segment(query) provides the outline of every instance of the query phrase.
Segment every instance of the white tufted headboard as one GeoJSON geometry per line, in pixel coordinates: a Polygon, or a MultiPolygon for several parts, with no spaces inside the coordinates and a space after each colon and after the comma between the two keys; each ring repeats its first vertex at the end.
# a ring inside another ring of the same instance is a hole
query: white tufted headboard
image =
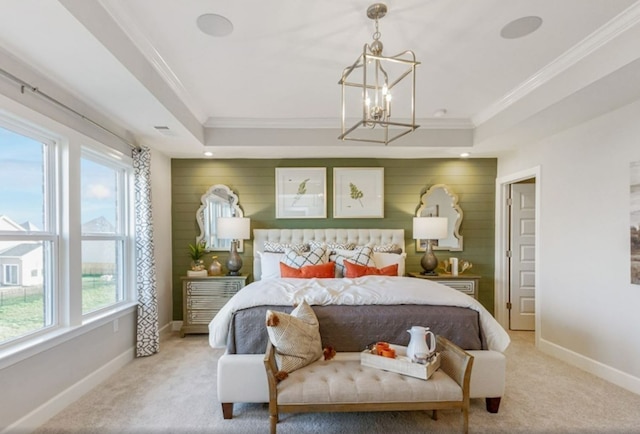
{"type": "Polygon", "coordinates": [[[261,259],[258,253],[263,251],[264,241],[288,243],[307,243],[311,241],[317,241],[347,243],[353,243],[357,245],[365,245],[371,243],[379,245],[386,244],[396,244],[404,253],[405,249],[404,229],[254,229],[253,254],[254,252],[253,271],[254,279],[258,280],[262,274],[261,269],[261,259]]]}

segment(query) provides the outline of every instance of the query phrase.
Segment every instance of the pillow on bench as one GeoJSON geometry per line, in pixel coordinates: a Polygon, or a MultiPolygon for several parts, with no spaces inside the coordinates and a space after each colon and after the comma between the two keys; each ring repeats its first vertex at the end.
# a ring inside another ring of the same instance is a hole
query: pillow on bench
{"type": "Polygon", "coordinates": [[[288,373],[314,362],[323,356],[323,352],[319,330],[319,323],[314,311],[304,299],[290,314],[267,310],[266,315],[266,322],[269,339],[276,350],[275,354],[276,362],[279,370],[276,376],[281,380],[287,377],[288,373]]]}

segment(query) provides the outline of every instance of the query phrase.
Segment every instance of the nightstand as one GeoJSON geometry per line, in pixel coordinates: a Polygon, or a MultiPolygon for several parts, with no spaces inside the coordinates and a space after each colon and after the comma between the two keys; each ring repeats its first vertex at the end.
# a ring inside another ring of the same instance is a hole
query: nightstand
{"type": "Polygon", "coordinates": [[[461,274],[457,276],[453,276],[449,274],[427,275],[420,274],[419,272],[410,272],[407,274],[411,277],[426,279],[435,281],[450,287],[471,296],[477,300],[477,296],[479,285],[480,276],[474,275],[461,274]]]}
{"type": "Polygon", "coordinates": [[[180,331],[181,337],[189,333],[208,333],[208,325],[216,314],[236,292],[245,286],[248,275],[230,276],[223,276],[193,277],[182,277],[183,287],[183,324],[180,331]]]}

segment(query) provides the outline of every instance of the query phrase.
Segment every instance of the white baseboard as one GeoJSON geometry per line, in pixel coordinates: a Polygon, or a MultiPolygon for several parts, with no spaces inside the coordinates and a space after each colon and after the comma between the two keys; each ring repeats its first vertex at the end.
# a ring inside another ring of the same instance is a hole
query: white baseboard
{"type": "Polygon", "coordinates": [[[135,348],[132,347],[90,374],[63,391],[0,432],[3,434],[26,433],[34,430],[43,424],[62,410],[98,385],[134,359],[135,352],[135,348]]]}
{"type": "Polygon", "coordinates": [[[183,321],[173,321],[172,324],[172,331],[180,331],[181,327],[182,329],[183,321]]]}
{"type": "Polygon", "coordinates": [[[540,338],[538,348],[543,352],[557,358],[616,385],[632,392],[640,395],[640,378],[636,377],[612,367],[574,352],[558,345],[540,338]]]}

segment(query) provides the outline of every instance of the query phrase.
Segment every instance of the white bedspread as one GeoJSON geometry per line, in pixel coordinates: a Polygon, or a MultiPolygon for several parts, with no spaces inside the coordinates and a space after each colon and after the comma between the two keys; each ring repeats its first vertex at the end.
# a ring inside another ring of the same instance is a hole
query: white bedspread
{"type": "Polygon", "coordinates": [[[482,329],[485,335],[489,349],[504,352],[511,340],[506,332],[489,312],[475,299],[454,289],[430,280],[407,277],[365,276],[360,278],[318,279],[300,279],[294,278],[261,280],[251,283],[234,295],[218,313],[209,325],[210,334],[209,339],[210,345],[215,348],[225,348],[231,319],[234,312],[238,310],[261,305],[272,305],[293,306],[304,299],[311,305],[359,305],[376,304],[381,305],[414,304],[446,305],[470,308],[478,312],[482,329]]]}

